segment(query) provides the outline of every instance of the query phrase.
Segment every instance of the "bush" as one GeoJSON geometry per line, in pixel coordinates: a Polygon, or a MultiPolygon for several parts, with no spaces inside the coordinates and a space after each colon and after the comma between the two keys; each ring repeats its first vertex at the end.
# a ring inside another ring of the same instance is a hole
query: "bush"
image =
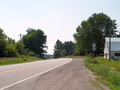
{"type": "Polygon", "coordinates": [[[7,57],[15,57],[19,56],[19,54],[16,49],[14,44],[8,44],[6,48],[6,51],[4,51],[4,55],[5,53],[7,57]]]}
{"type": "Polygon", "coordinates": [[[21,58],[25,61],[27,61],[27,56],[23,55],[21,55],[20,58],[21,58]]]}
{"type": "Polygon", "coordinates": [[[98,63],[97,59],[96,58],[92,59],[91,60],[89,56],[89,58],[87,57],[83,59],[87,60],[86,61],[86,62],[93,63],[98,63]]]}
{"type": "Polygon", "coordinates": [[[35,56],[35,53],[32,51],[28,53],[28,56],[35,56]]]}

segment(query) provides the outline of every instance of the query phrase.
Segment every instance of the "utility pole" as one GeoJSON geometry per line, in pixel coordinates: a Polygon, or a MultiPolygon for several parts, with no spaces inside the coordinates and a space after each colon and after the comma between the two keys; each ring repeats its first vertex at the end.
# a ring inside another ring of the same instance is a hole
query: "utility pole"
{"type": "Polygon", "coordinates": [[[109,36],[109,60],[111,63],[111,23],[110,21],[110,25],[109,36]]]}
{"type": "Polygon", "coordinates": [[[21,54],[23,58],[23,54],[22,45],[22,37],[21,39],[22,36],[20,32],[20,36],[19,34],[20,38],[21,44],[21,54]]]}

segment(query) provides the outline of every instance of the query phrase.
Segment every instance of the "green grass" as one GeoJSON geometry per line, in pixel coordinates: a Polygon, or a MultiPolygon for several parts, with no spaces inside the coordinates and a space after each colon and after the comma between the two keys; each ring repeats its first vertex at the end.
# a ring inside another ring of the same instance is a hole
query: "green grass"
{"type": "Polygon", "coordinates": [[[84,63],[86,66],[88,68],[94,72],[95,72],[96,75],[98,75],[97,81],[98,79],[102,84],[104,80],[104,84],[107,84],[109,87],[110,88],[113,90],[120,90],[120,60],[116,60],[118,61],[111,60],[111,61],[110,63],[108,59],[104,59],[103,57],[98,57],[94,59],[89,58],[91,57],[88,57],[84,58],[84,63]]]}
{"type": "Polygon", "coordinates": [[[20,57],[16,57],[6,58],[0,58],[0,65],[4,65],[13,64],[21,63],[35,61],[39,60],[43,60],[44,59],[40,58],[32,56],[29,56],[25,57],[24,55],[24,58],[20,57]]]}
{"type": "Polygon", "coordinates": [[[75,56],[72,55],[63,57],[61,58],[82,58],[82,56],[75,56]]]}
{"type": "Polygon", "coordinates": [[[105,90],[102,86],[101,87],[97,81],[89,80],[89,81],[91,85],[92,86],[94,86],[97,90],[101,89],[99,90],[105,90]]]}

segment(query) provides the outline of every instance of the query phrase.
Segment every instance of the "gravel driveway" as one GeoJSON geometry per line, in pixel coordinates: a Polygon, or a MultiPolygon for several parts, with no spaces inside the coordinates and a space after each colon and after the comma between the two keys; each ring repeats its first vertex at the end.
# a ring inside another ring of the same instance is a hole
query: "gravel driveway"
{"type": "MultiPolygon", "coordinates": [[[[95,81],[95,77],[92,72],[85,67],[82,59],[73,59],[71,62],[53,70],[42,75],[37,77],[34,80],[30,81],[29,80],[21,84],[18,84],[16,88],[16,85],[14,88],[14,86],[8,89],[11,90],[99,90],[101,89],[97,87],[90,81],[95,81]],[[29,85],[28,83],[29,81],[29,85]]],[[[107,90],[107,89],[108,88],[104,89],[107,90]]]]}

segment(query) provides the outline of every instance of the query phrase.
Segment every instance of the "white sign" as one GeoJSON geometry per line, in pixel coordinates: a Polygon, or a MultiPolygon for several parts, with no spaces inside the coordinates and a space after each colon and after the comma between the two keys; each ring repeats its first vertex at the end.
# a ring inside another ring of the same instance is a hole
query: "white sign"
{"type": "Polygon", "coordinates": [[[92,48],[92,50],[95,51],[96,49],[96,45],[93,41],[92,48]]]}
{"type": "Polygon", "coordinates": [[[97,50],[95,49],[97,48],[92,48],[93,51],[97,50]]]}
{"type": "Polygon", "coordinates": [[[92,47],[95,48],[96,46],[95,42],[94,44],[93,42],[92,47]]]}

